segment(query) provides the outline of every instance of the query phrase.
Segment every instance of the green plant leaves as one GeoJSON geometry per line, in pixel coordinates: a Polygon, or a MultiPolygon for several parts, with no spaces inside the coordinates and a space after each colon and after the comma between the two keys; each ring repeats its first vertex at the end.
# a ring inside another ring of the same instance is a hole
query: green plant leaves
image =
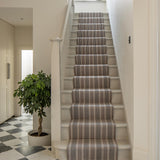
{"type": "Polygon", "coordinates": [[[28,113],[33,114],[34,112],[38,112],[38,116],[41,117],[45,117],[46,115],[45,111],[44,113],[44,108],[46,107],[50,107],[51,103],[51,75],[48,75],[46,74],[42,71],[41,71],[37,73],[39,74],[32,74],[27,76],[22,82],[18,82],[18,87],[14,92],[13,96],[19,98],[19,102],[18,103],[21,107],[23,104],[25,112],[28,113]]]}

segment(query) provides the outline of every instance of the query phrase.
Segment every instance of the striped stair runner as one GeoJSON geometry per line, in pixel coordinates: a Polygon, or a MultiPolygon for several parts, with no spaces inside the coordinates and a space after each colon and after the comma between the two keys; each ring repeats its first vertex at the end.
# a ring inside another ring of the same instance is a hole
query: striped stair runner
{"type": "Polygon", "coordinates": [[[77,37],[76,44],[77,42],[76,51],[73,82],[72,100],[71,113],[71,119],[69,133],[70,137],[67,152],[68,160],[118,160],[118,147],[116,141],[116,128],[115,123],[113,119],[113,107],[111,103],[112,97],[112,93],[110,89],[110,82],[108,60],[105,34],[104,27],[104,18],[103,13],[79,13],[78,26],[77,37]]]}

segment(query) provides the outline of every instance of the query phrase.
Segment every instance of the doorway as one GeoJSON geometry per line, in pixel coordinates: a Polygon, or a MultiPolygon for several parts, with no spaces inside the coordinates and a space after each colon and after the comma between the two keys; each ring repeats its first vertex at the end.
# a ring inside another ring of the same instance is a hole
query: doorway
{"type": "MultiPolygon", "coordinates": [[[[21,50],[21,80],[22,80],[28,75],[33,73],[33,50],[21,50]]],[[[21,110],[21,114],[25,114],[25,112],[23,106],[22,106],[21,110]]]]}

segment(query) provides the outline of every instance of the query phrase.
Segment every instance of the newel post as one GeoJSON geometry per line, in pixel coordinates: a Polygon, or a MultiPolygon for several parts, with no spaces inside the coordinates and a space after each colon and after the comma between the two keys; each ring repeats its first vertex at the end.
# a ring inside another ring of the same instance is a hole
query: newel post
{"type": "Polygon", "coordinates": [[[61,141],[61,93],[61,81],[60,60],[60,49],[61,41],[63,40],[59,39],[61,38],[51,39],[52,44],[51,61],[51,142],[53,147],[55,141],[61,141]]]}

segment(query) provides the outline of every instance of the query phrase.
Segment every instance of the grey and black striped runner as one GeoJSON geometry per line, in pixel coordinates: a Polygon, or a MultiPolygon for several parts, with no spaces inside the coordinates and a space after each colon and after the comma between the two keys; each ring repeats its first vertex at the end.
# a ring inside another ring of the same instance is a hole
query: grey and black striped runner
{"type": "Polygon", "coordinates": [[[104,26],[104,18],[103,13],[79,13],[77,37],[76,44],[76,51],[74,71],[73,84],[72,98],[71,115],[71,120],[69,130],[69,142],[67,150],[67,154],[68,160],[118,160],[118,149],[116,141],[116,126],[113,117],[112,93],[110,87],[110,82],[107,49],[104,26]]]}

